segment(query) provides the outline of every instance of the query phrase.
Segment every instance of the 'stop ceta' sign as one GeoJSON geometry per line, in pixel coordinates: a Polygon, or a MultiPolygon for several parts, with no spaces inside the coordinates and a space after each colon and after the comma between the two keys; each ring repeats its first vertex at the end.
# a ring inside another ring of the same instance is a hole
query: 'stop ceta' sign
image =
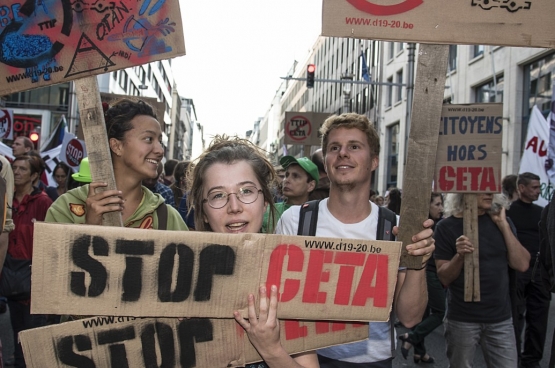
{"type": "Polygon", "coordinates": [[[257,234],[230,235],[211,233],[162,231],[78,225],[35,223],[34,257],[44,260],[33,265],[32,312],[42,314],[110,315],[146,317],[191,317],[232,318],[234,310],[247,310],[247,294],[255,292],[261,284],[278,286],[280,305],[278,312],[280,318],[314,319],[316,315],[325,315],[327,320],[354,321],[386,321],[389,317],[400,256],[400,242],[391,242],[257,234]]]}

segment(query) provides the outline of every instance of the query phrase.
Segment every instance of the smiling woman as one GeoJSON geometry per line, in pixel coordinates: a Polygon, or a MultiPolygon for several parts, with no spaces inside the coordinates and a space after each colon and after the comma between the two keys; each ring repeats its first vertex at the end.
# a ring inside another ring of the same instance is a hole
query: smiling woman
{"type": "Polygon", "coordinates": [[[186,230],[187,228],[178,212],[172,207],[166,205],[160,194],[154,194],[142,185],[143,180],[157,177],[157,167],[163,156],[163,148],[161,144],[161,127],[151,106],[142,101],[121,100],[105,111],[105,120],[117,190],[96,191],[100,188],[106,187],[106,183],[96,182],[74,189],[59,197],[50,209],[46,218],[47,222],[91,224],[102,225],[102,214],[117,211],[121,212],[125,227],[160,229],[158,214],[162,212],[158,208],[165,205],[167,211],[167,219],[163,227],[169,230],[186,230]]]}

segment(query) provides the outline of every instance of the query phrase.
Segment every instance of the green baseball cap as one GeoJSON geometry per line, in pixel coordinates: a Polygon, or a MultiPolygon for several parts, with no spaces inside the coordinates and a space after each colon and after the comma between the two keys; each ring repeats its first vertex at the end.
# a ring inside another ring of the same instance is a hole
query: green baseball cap
{"type": "Polygon", "coordinates": [[[86,157],[81,160],[79,171],[79,172],[72,174],[72,178],[77,181],[79,182],[86,183],[91,183],[92,181],[88,157],[86,157]]]}
{"type": "Polygon", "coordinates": [[[292,156],[285,156],[280,159],[280,163],[282,167],[286,169],[292,164],[297,164],[307,172],[308,176],[309,174],[316,182],[316,187],[319,182],[319,173],[318,168],[310,159],[306,157],[296,158],[292,156]]]}

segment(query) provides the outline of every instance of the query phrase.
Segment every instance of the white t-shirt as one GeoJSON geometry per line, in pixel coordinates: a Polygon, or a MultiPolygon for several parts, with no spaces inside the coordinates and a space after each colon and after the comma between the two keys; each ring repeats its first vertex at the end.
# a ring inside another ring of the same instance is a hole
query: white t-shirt
{"type": "MultiPolygon", "coordinates": [[[[369,324],[369,339],[365,341],[340,345],[328,348],[319,349],[317,353],[328,358],[347,362],[360,363],[367,363],[381,361],[392,358],[391,347],[390,322],[374,322],[369,324]]],[[[351,224],[344,224],[333,216],[328,209],[328,198],[321,200],[319,206],[316,236],[343,238],[376,240],[379,207],[370,201],[372,209],[370,215],[359,223],[351,224]]],[[[300,206],[293,206],[285,211],[279,220],[276,229],[276,234],[293,235],[298,234],[298,227],[300,211],[300,206]]]]}

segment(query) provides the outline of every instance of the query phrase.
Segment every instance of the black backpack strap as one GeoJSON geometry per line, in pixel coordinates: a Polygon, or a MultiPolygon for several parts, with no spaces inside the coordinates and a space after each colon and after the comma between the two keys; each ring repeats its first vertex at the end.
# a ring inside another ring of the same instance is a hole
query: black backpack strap
{"type": "MultiPolygon", "coordinates": [[[[378,222],[376,238],[378,240],[382,240],[391,241],[395,240],[392,230],[397,222],[397,218],[396,214],[392,211],[384,207],[379,207],[378,218],[378,222]]],[[[390,343],[391,351],[393,358],[395,355],[396,346],[395,341],[395,325],[394,327],[395,320],[394,307],[392,309],[389,322],[390,326],[390,343]]]]}
{"type": "Polygon", "coordinates": [[[393,227],[397,225],[397,219],[396,214],[392,211],[384,207],[379,207],[378,220],[377,232],[376,236],[376,240],[394,241],[395,237],[392,231],[393,227]]]}
{"type": "Polygon", "coordinates": [[[306,202],[301,206],[300,211],[298,229],[297,235],[315,236],[318,217],[319,202],[322,200],[314,200],[306,202]]]}
{"type": "Polygon", "coordinates": [[[167,229],[168,215],[168,209],[166,204],[162,202],[162,204],[158,206],[156,210],[158,221],[158,230],[165,230],[167,229]]]}

